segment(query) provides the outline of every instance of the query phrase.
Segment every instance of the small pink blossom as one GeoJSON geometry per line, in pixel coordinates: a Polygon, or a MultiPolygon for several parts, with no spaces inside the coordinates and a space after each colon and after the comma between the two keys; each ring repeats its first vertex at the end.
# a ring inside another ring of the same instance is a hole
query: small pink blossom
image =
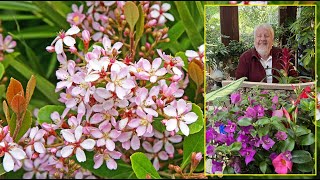
{"type": "Polygon", "coordinates": [[[57,36],[51,44],[51,45],[55,44],[55,50],[57,54],[59,54],[63,53],[63,43],[68,46],[70,47],[75,45],[76,42],[74,38],[72,37],[71,36],[76,34],[80,32],[80,29],[76,26],[73,25],[66,33],[62,31],[61,33],[60,31],[58,38],[57,36]]]}

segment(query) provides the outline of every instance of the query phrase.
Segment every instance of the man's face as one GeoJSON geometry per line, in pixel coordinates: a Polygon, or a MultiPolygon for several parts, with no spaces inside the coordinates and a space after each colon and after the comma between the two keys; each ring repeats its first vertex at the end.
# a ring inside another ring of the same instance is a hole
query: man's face
{"type": "Polygon", "coordinates": [[[256,31],[254,43],[255,47],[257,51],[260,55],[265,56],[269,55],[271,49],[273,44],[273,38],[270,31],[264,28],[258,28],[256,31]]]}

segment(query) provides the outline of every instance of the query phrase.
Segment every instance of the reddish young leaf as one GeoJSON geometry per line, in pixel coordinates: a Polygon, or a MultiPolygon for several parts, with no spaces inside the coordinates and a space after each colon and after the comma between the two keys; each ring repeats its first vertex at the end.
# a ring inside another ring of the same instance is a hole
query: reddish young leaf
{"type": "Polygon", "coordinates": [[[28,82],[26,89],[26,105],[28,106],[29,103],[33,94],[36,84],[36,80],[35,76],[32,75],[29,81],[28,82]]]}
{"type": "Polygon", "coordinates": [[[21,83],[15,79],[11,77],[9,85],[7,89],[6,98],[8,102],[10,107],[13,105],[11,105],[12,99],[13,99],[15,95],[19,94],[20,95],[23,97],[24,97],[24,91],[21,83]]]}
{"type": "Polygon", "coordinates": [[[188,73],[190,77],[197,85],[197,87],[199,87],[203,84],[204,80],[204,74],[203,70],[197,61],[199,61],[195,59],[193,60],[192,60],[188,67],[188,73]]]}
{"type": "Polygon", "coordinates": [[[20,115],[25,112],[27,108],[26,101],[24,97],[18,94],[14,96],[11,102],[11,107],[14,112],[18,115],[18,114],[20,115]]]}

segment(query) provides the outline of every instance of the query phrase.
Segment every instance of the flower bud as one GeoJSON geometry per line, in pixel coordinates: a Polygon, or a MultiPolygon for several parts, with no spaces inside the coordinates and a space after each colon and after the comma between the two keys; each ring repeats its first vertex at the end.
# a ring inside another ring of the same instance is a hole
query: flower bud
{"type": "Polygon", "coordinates": [[[84,30],[82,33],[82,37],[84,42],[89,42],[90,40],[90,32],[88,30],[84,30]]]}
{"type": "Polygon", "coordinates": [[[77,52],[77,48],[75,46],[71,46],[69,49],[70,52],[72,53],[76,53],[77,52]]]}
{"type": "Polygon", "coordinates": [[[46,50],[51,53],[55,52],[55,47],[53,46],[48,46],[47,45],[46,50]]]}

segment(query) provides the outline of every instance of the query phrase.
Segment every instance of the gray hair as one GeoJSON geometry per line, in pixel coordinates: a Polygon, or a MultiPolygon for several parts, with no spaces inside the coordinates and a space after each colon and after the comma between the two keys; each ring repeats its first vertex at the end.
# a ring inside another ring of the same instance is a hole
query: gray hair
{"type": "Polygon", "coordinates": [[[256,37],[256,33],[257,29],[262,29],[260,28],[267,29],[271,34],[273,40],[274,38],[274,31],[271,25],[267,23],[262,24],[258,25],[254,28],[254,39],[256,37]]]}

